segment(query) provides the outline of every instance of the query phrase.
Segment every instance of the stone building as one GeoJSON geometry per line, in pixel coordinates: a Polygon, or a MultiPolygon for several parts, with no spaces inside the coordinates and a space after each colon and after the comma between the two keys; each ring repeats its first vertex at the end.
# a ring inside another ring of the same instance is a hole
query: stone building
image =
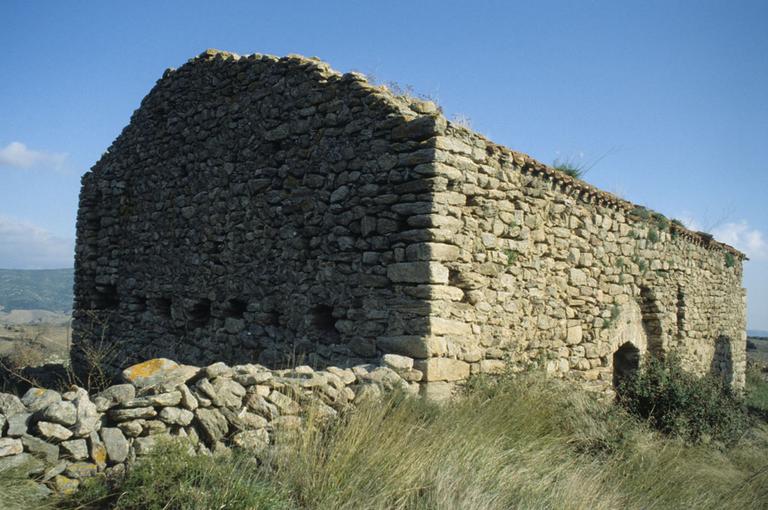
{"type": "Polygon", "coordinates": [[[339,74],[320,61],[296,56],[237,55],[209,50],[176,70],[168,70],[145,99],[125,129],[82,181],[77,231],[74,360],[81,363],[96,352],[115,369],[159,355],[192,364],[257,361],[272,367],[301,363],[322,366],[374,362],[387,352],[415,358],[415,376],[425,393],[443,393],[472,373],[490,373],[540,362],[550,373],[606,388],[634,368],[641,358],[675,352],[692,371],[719,373],[735,384],[743,384],[745,364],[745,292],[741,285],[744,255],[731,247],[499,145],[470,130],[447,121],[433,103],[395,95],[355,73],[339,74]]]}

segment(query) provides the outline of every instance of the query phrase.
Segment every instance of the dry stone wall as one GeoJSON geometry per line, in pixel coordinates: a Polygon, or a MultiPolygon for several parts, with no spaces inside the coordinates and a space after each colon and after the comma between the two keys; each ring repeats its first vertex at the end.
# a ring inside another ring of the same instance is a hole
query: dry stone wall
{"type": "Polygon", "coordinates": [[[743,255],[701,233],[690,232],[681,225],[548,168],[522,154],[500,147],[465,129],[449,125],[444,136],[434,138],[436,174],[444,177],[447,191],[435,193],[435,248],[431,257],[448,270],[448,287],[461,290],[433,298],[433,321],[441,320],[443,337],[432,342],[441,346],[434,355],[453,357],[468,363],[472,372],[498,371],[510,364],[520,368],[535,361],[545,363],[548,372],[605,386],[614,381],[617,351],[625,345],[639,356],[665,356],[675,352],[692,371],[721,374],[738,387],[744,383],[746,343],[745,291],[741,288],[743,255]]]}
{"type": "Polygon", "coordinates": [[[339,412],[393,390],[411,393],[419,391],[414,379],[413,359],[389,354],[383,358],[381,366],[362,365],[344,369],[332,367],[319,371],[303,366],[285,370],[270,370],[255,364],[229,366],[221,362],[202,368],[177,363],[164,358],[154,359],[127,368],[122,373],[123,382],[94,395],[76,386],[62,393],[48,389],[31,388],[21,397],[0,392],[0,471],[20,467],[41,484],[39,488],[42,495],[51,491],[68,493],[76,490],[82,480],[95,475],[120,476],[128,466],[153,449],[159,441],[177,439],[188,441],[197,454],[225,453],[230,447],[243,448],[259,454],[275,443],[275,435],[308,426],[307,419],[317,424],[335,418],[339,412]]]}
{"type": "Polygon", "coordinates": [[[83,367],[96,360],[115,371],[146,358],[165,357],[192,364],[258,362],[274,368],[299,364],[353,366],[394,352],[415,359],[411,379],[427,397],[444,398],[473,373],[491,373],[543,363],[550,373],[608,390],[647,356],[678,355],[691,370],[721,374],[737,386],[743,384],[745,364],[745,294],[741,286],[743,253],[554,170],[447,121],[432,103],[399,97],[353,73],[341,75],[319,61],[301,57],[239,56],[210,50],[161,78],[112,147],[83,179],[76,250],[75,363],[83,367]]]}

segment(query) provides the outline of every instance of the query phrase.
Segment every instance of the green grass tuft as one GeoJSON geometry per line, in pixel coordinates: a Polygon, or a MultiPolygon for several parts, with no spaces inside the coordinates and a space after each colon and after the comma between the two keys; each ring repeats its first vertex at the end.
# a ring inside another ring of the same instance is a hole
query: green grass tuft
{"type": "Polygon", "coordinates": [[[571,160],[562,160],[556,159],[553,163],[553,168],[573,178],[577,179],[581,179],[586,173],[588,169],[582,165],[580,165],[571,160]]]}

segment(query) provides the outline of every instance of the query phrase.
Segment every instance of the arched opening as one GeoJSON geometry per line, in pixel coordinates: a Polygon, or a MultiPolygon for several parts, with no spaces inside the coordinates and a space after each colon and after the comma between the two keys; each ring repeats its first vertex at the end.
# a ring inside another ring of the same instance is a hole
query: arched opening
{"type": "Polygon", "coordinates": [[[628,342],[620,347],[613,355],[613,387],[618,389],[625,380],[633,375],[639,369],[640,359],[640,354],[639,349],[632,344],[628,342]]]}
{"type": "Polygon", "coordinates": [[[662,336],[663,332],[661,320],[661,315],[657,300],[652,290],[646,287],[642,287],[640,295],[641,301],[642,325],[647,339],[648,353],[655,358],[663,358],[663,343],[662,336]]]}
{"type": "Polygon", "coordinates": [[[733,357],[731,340],[728,336],[722,335],[715,340],[715,347],[710,369],[711,375],[722,377],[724,381],[730,384],[733,378],[733,357]]]}

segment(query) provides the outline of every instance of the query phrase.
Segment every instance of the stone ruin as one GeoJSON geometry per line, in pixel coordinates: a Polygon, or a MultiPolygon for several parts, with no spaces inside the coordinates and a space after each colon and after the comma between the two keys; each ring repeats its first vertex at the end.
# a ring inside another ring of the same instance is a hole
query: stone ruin
{"type": "Polygon", "coordinates": [[[236,55],[210,49],[176,70],[167,70],[107,152],[83,178],[77,229],[73,362],[81,367],[96,357],[114,372],[146,359],[162,357],[193,365],[255,362],[275,369],[299,365],[348,367],[377,361],[389,353],[414,359],[407,381],[427,397],[444,397],[471,374],[519,370],[536,363],[552,374],[608,390],[647,357],[675,353],[692,371],[719,373],[737,387],[744,383],[746,340],[745,291],[742,287],[742,253],[711,238],[497,144],[466,128],[447,121],[434,103],[396,95],[356,73],[339,74],[321,61],[298,56],[236,55]]]}

